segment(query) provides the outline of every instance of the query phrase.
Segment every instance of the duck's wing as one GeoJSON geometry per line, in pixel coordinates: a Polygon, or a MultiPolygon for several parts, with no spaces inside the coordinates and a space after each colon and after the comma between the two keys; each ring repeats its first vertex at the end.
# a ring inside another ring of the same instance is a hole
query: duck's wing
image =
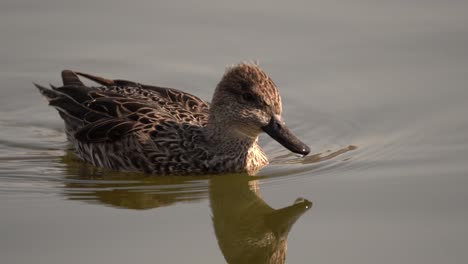
{"type": "Polygon", "coordinates": [[[111,91],[126,97],[128,97],[140,100],[152,100],[164,106],[170,105],[169,107],[174,104],[190,112],[197,113],[208,114],[209,103],[189,93],[181,91],[177,89],[142,84],[131,81],[118,79],[113,80],[80,72],[76,72],[77,75],[84,77],[97,83],[103,85],[102,89],[106,91],[111,91]]]}
{"type": "MultiPolygon", "coordinates": [[[[190,111],[186,108],[188,99],[184,101],[177,101],[171,98],[172,90],[163,94],[165,88],[161,88],[159,97],[149,97],[143,90],[148,89],[128,83],[124,87],[122,82],[114,82],[114,86],[94,87],[88,87],[83,84],[75,73],[71,71],[62,71],[64,86],[50,89],[36,85],[40,91],[47,99],[50,105],[54,107],[59,111],[67,126],[67,131],[79,141],[88,143],[105,142],[111,142],[119,139],[126,135],[133,133],[149,135],[159,125],[175,123],[180,123],[195,126],[203,126],[207,119],[207,112],[190,111]],[[138,92],[130,92],[133,90],[141,90],[138,92]]],[[[188,98],[189,94],[185,94],[181,97],[188,98]]]]}

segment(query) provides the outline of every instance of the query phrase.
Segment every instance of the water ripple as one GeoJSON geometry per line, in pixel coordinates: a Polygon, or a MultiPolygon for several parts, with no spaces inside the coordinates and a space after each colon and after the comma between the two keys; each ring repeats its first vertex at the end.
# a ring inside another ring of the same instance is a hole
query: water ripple
{"type": "MultiPolygon", "coordinates": [[[[182,201],[198,200],[207,197],[210,177],[153,177],[139,173],[130,173],[118,172],[95,167],[79,160],[68,150],[64,133],[48,125],[42,126],[36,124],[18,123],[3,120],[1,124],[9,130],[3,134],[0,144],[8,151],[0,152],[0,195],[19,196],[26,194],[38,197],[45,195],[62,195],[68,199],[98,202],[117,207],[144,209],[170,205],[182,201]]],[[[290,153],[268,137],[262,136],[261,143],[272,163],[253,179],[259,179],[259,185],[273,186],[282,185],[284,181],[295,180],[307,180],[311,176],[315,176],[338,172],[355,165],[357,161],[365,160],[369,156],[376,156],[378,151],[356,141],[354,135],[356,131],[355,124],[334,120],[325,114],[319,112],[314,115],[313,129],[308,124],[291,122],[290,125],[300,138],[310,143],[313,149],[320,150],[313,154],[303,157],[290,153]]]]}

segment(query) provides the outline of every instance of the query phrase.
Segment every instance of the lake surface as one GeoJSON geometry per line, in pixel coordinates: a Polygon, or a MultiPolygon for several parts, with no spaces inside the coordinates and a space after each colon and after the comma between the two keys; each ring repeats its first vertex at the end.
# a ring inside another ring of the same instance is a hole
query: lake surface
{"type": "Polygon", "coordinates": [[[468,1],[306,1],[302,2],[196,1],[185,3],[160,3],[156,1],[109,1],[7,0],[0,3],[0,238],[1,263],[222,263],[231,257],[266,253],[265,248],[244,238],[287,238],[287,263],[468,263],[468,1]],[[209,100],[227,65],[258,58],[262,67],[278,85],[283,98],[284,118],[292,130],[311,147],[312,153],[304,158],[293,155],[265,135],[260,140],[272,163],[254,179],[239,175],[223,177],[154,177],[101,170],[78,161],[68,149],[62,121],[55,110],[49,107],[31,83],[60,85],[60,70],[67,68],[109,77],[179,88],[209,100]]]}

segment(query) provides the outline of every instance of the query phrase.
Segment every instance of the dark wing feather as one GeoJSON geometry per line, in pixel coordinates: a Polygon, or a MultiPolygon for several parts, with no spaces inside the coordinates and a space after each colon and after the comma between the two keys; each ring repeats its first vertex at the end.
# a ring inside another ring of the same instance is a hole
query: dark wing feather
{"type": "Polygon", "coordinates": [[[63,70],[61,74],[62,75],[62,79],[64,86],[68,85],[83,86],[85,85],[80,81],[78,77],[73,71],[67,70],[63,70]]]}
{"type": "Polygon", "coordinates": [[[79,72],[75,73],[95,82],[105,86],[102,90],[109,91],[128,97],[140,100],[151,100],[160,103],[168,103],[175,104],[188,111],[208,114],[209,104],[203,100],[193,95],[176,89],[157,86],[146,85],[126,80],[112,80],[101,77],[79,72]]]}
{"type": "Polygon", "coordinates": [[[103,78],[103,77],[96,76],[80,72],[75,72],[76,74],[86,78],[95,82],[102,85],[107,86],[114,86],[115,84],[113,80],[103,78]]]}
{"type": "Polygon", "coordinates": [[[112,118],[108,119],[102,119],[95,122],[89,124],[83,127],[75,133],[75,138],[79,141],[87,143],[94,143],[111,142],[115,141],[132,132],[135,125],[135,122],[120,118],[112,118]]]}
{"type": "Polygon", "coordinates": [[[64,86],[50,89],[36,85],[40,91],[47,99],[50,105],[55,107],[59,111],[67,126],[67,133],[82,142],[94,143],[99,142],[111,142],[132,133],[139,133],[148,134],[162,128],[162,124],[183,123],[198,126],[206,125],[207,120],[209,104],[193,95],[174,89],[155,86],[143,85],[134,82],[122,80],[111,80],[83,73],[78,73],[68,70],[63,70],[62,75],[64,86]],[[78,75],[82,76],[103,85],[103,87],[87,87],[79,80],[78,75]]]}

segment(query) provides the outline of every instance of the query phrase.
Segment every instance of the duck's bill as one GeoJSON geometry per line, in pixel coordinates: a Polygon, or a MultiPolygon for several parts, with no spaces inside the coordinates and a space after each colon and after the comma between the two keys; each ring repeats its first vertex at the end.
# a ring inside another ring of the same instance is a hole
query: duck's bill
{"type": "Polygon", "coordinates": [[[306,155],[310,153],[310,148],[305,144],[298,139],[288,127],[284,123],[279,116],[275,115],[271,119],[268,125],[262,127],[263,131],[265,132],[274,139],[286,148],[291,151],[299,154],[306,155]]]}

